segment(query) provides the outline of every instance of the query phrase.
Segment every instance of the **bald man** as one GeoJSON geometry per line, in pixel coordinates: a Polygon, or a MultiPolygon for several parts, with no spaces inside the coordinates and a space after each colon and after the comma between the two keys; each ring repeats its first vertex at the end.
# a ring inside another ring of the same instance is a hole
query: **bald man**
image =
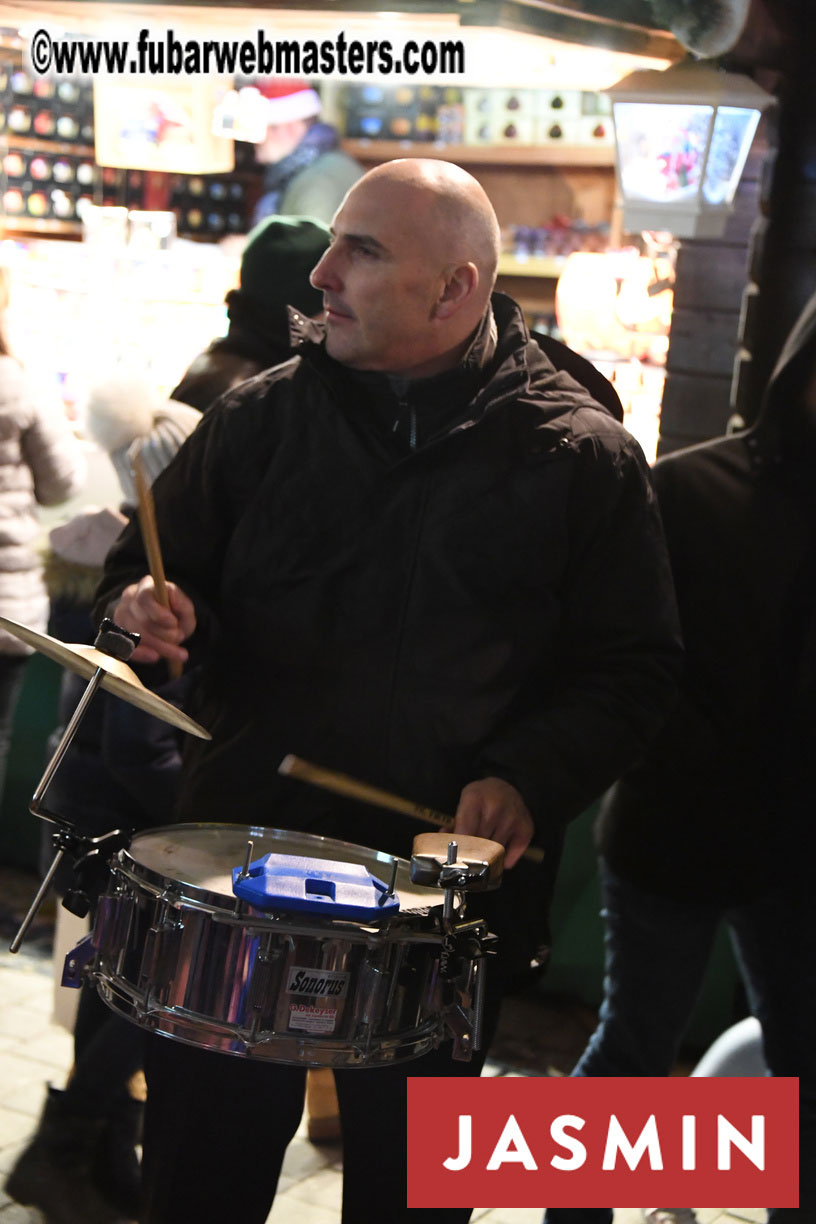
{"type": "MultiPolygon", "coordinates": [[[[501,975],[542,959],[548,901],[566,823],[640,755],[673,701],[679,650],[671,584],[646,465],[637,445],[607,410],[531,343],[517,305],[493,291],[499,247],[497,218],[479,183],[458,167],[434,160],[403,160],[370,171],[350,190],[333,221],[333,241],[311,274],[325,305],[325,324],[302,323],[296,357],[231,391],[213,408],[153,489],[170,595],[169,610],[157,603],[137,529],[127,528],[109,557],[98,608],[142,637],[134,661],[201,660],[204,667],[189,711],[214,737],[187,743],[179,819],[266,825],[317,832],[407,857],[420,824],[280,777],[275,766],[290,752],[455,815],[455,829],[501,841],[509,870],[488,914],[502,951],[488,1004],[487,1033],[494,1029],[501,975]],[[546,849],[545,868],[534,875],[518,861],[533,838],[546,849]]],[[[301,1119],[304,1069],[234,1058],[152,1037],[147,1051],[148,1101],[144,1151],[146,1224],[186,1224],[212,1218],[212,1205],[232,1193],[243,1224],[265,1224],[284,1152],[301,1119]]],[[[478,1074],[486,1051],[467,1062],[453,1061],[446,1039],[436,1052],[389,1067],[335,1071],[344,1137],[343,1224],[405,1220],[405,1084],[406,1076],[478,1074]]],[[[439,1224],[470,1219],[466,1207],[432,1213],[439,1224]]]]}

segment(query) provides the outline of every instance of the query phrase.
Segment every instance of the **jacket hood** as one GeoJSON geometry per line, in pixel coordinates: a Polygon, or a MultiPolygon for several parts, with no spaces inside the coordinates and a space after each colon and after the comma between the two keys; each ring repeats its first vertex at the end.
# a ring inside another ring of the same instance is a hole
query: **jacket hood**
{"type": "Polygon", "coordinates": [[[768,383],[758,419],[750,434],[771,438],[786,450],[804,444],[810,448],[816,446],[816,419],[804,408],[803,393],[810,376],[816,368],[816,294],[814,294],[803,309],[787,338],[768,383]]]}
{"type": "Polygon", "coordinates": [[[519,394],[518,377],[526,379],[526,392],[535,399],[538,417],[546,424],[560,422],[579,409],[592,408],[620,422],[624,419],[622,406],[612,384],[588,361],[561,343],[546,335],[530,336],[520,309],[512,299],[500,293],[493,293],[492,304],[498,325],[499,339],[492,368],[494,373],[486,390],[490,395],[490,407],[510,396],[518,396],[523,402],[525,393],[519,394]]]}

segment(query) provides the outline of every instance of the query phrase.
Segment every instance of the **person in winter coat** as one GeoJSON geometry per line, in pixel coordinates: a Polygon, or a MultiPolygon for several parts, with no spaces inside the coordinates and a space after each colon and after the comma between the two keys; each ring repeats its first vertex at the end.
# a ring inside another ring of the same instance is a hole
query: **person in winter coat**
{"type": "Polygon", "coordinates": [[[362,166],[341,149],[339,133],[332,125],[321,120],[322,103],[319,94],[302,79],[267,78],[257,83],[267,124],[263,139],[255,145],[255,158],[258,163],[266,166],[261,196],[255,207],[253,219],[256,223],[269,215],[290,214],[308,215],[329,223],[348,191],[363,173],[362,166]]]}
{"type": "MultiPolygon", "coordinates": [[[[79,491],[85,478],[86,466],[78,443],[59,404],[38,398],[28,384],[23,369],[11,354],[5,333],[4,318],[9,302],[9,279],[7,270],[0,268],[0,615],[43,633],[46,629],[50,607],[36,542],[40,530],[37,507],[57,505],[79,491]]],[[[14,716],[31,648],[0,629],[0,802],[4,787],[14,716]]]]}
{"type": "MultiPolygon", "coordinates": [[[[542,933],[506,923],[515,865],[533,837],[550,853],[535,899],[545,895],[567,822],[643,752],[674,698],[680,651],[668,564],[646,464],[636,442],[578,383],[552,365],[528,334],[517,305],[493,290],[500,242],[495,214],[477,180],[448,162],[408,159],[379,166],[353,187],[333,221],[334,241],[311,275],[326,307],[326,325],[306,325],[295,357],[232,392],[210,411],[154,487],[172,608],[157,606],[137,531],[127,529],[108,558],[97,609],[142,636],[134,660],[204,660],[187,710],[214,735],[203,752],[186,743],[177,817],[190,821],[256,821],[327,834],[407,857],[421,826],[279,776],[275,765],[291,751],[456,816],[456,830],[501,841],[509,869],[489,916],[509,954],[525,954],[542,933]]],[[[145,1224],[199,1220],[228,1187],[241,1186],[241,1217],[250,1224],[266,1221],[287,1143],[297,1128],[303,1103],[303,1068],[232,1058],[148,1036],[146,1058],[148,1093],[144,1146],[145,1224]],[[225,1102],[240,1110],[241,1126],[223,1127],[225,1102]]],[[[406,1220],[404,1084],[408,1075],[478,1075],[486,1051],[468,1063],[454,1061],[446,1045],[402,1066],[335,1071],[344,1135],[344,1224],[406,1220]]],[[[469,1219],[464,1208],[434,1214],[438,1224],[469,1219]]],[[[488,1001],[487,1031],[495,1024],[496,997],[488,1001]]]]}
{"type": "MultiPolygon", "coordinates": [[[[643,762],[619,780],[602,805],[597,828],[606,933],[606,983],[599,1024],[573,1074],[581,1076],[658,1076],[670,1074],[702,985],[717,929],[727,923],[754,1016],[761,1023],[765,1060],[773,1075],[800,1077],[800,1209],[809,1220],[816,1208],[816,1045],[812,1037],[816,1001],[816,906],[812,878],[816,833],[812,812],[816,794],[816,481],[816,295],[791,331],[767,390],[760,419],[746,431],[671,454],[655,465],[654,477],[673,570],[687,656],[680,702],[643,762]]],[[[547,1224],[609,1224],[612,1209],[549,1210],[547,1224]]],[[[671,1222],[692,1220],[690,1209],[647,1209],[671,1222]]],[[[772,1224],[801,1218],[796,1210],[775,1209],[768,1214],[772,1224]]]]}
{"type": "MultiPolygon", "coordinates": [[[[143,1107],[142,1046],[140,1030],[109,1009],[98,996],[95,983],[86,983],[80,993],[74,1031],[74,1066],[64,1090],[51,1085],[37,1129],[11,1168],[5,1190],[17,1202],[40,1209],[52,1224],[105,1224],[138,1218],[140,1195],[140,1167],[136,1149],[140,1142],[143,1107]]],[[[130,464],[137,457],[146,481],[151,483],[202,417],[190,406],[160,399],[133,377],[116,376],[96,384],[89,397],[86,426],[91,437],[109,453],[123,493],[124,510],[89,508],[51,530],[44,568],[51,602],[50,633],[68,643],[93,643],[98,627],[91,618],[93,599],[107,551],[135,510],[138,499],[130,464]]],[[[126,833],[170,822],[180,782],[180,732],[103,689],[90,702],[69,750],[49,786],[49,807],[85,836],[100,836],[119,828],[126,833]]],[[[97,895],[107,884],[103,859],[95,872],[76,877],[67,855],[53,880],[58,894],[81,888],[95,910],[97,895]]],[[[60,692],[60,725],[51,738],[52,751],[88,684],[86,679],[66,670],[60,692]]],[[[179,707],[193,678],[189,671],[179,679],[168,679],[166,666],[158,666],[151,687],[179,707]]],[[[49,863],[54,853],[49,835],[43,855],[49,863]]]]}
{"type": "Polygon", "coordinates": [[[322,309],[322,296],[309,282],[309,274],[330,243],[330,230],[321,222],[308,217],[268,217],[251,231],[242,255],[239,286],[227,294],[229,325],[226,336],[215,340],[195,358],[171,394],[173,400],[185,403],[203,412],[224,392],[248,378],[285,360],[291,355],[290,338],[290,321],[319,314],[322,309]]]}

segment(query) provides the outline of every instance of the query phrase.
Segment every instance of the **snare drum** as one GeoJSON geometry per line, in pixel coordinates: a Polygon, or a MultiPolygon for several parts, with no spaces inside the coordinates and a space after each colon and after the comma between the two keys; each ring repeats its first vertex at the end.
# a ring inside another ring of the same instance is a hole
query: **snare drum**
{"type": "Polygon", "coordinates": [[[280,911],[261,912],[232,894],[232,871],[243,863],[251,839],[254,859],[272,852],[361,864],[382,881],[390,881],[395,858],[384,853],[312,834],[226,824],[186,824],[141,832],[112,861],[109,888],[100,900],[92,938],[94,953],[91,970],[102,998],[117,1012],[144,1028],[187,1043],[237,1055],[299,1065],[343,1067],[384,1065],[421,1056],[445,1038],[445,984],[439,972],[442,947],[440,891],[411,884],[407,861],[397,860],[396,886],[400,912],[369,924],[280,911]]]}

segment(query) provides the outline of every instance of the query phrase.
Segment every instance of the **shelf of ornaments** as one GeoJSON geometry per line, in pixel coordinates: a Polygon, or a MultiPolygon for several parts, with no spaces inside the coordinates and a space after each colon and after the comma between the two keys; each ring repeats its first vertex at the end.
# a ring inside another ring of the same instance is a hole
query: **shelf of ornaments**
{"type": "Polygon", "coordinates": [[[519,257],[509,253],[502,253],[499,257],[498,267],[497,271],[499,276],[515,276],[542,279],[558,279],[562,272],[567,258],[566,255],[539,256],[519,257]]]}
{"type": "Polygon", "coordinates": [[[0,215],[0,238],[14,237],[18,235],[48,237],[81,238],[82,234],[82,223],[77,220],[67,220],[55,218],[36,218],[25,216],[0,215]]]}
{"type": "Polygon", "coordinates": [[[345,138],[341,143],[347,153],[361,161],[385,161],[403,157],[433,157],[447,160],[463,165],[528,166],[558,166],[582,168],[615,168],[615,144],[604,143],[582,145],[553,143],[543,144],[447,144],[432,142],[345,138]]]}
{"type": "Polygon", "coordinates": [[[0,139],[0,150],[4,154],[9,151],[28,152],[66,156],[77,156],[94,160],[94,145],[39,138],[19,136],[12,132],[7,132],[0,139]]]}

